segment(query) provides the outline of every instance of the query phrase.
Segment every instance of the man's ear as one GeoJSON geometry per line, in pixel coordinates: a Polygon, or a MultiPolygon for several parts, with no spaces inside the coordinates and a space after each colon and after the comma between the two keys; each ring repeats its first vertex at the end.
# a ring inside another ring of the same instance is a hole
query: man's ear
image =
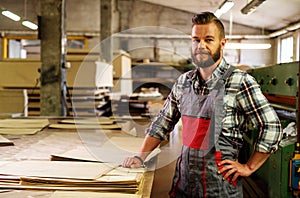
{"type": "Polygon", "coordinates": [[[223,50],[227,41],[226,38],[223,38],[220,43],[221,43],[221,47],[223,50]]]}

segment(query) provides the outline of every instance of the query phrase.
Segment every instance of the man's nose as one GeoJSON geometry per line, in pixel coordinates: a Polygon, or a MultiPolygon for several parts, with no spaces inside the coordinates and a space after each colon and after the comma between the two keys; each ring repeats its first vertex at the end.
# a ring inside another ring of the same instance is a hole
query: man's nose
{"type": "Polygon", "coordinates": [[[202,40],[200,40],[197,47],[200,48],[205,48],[205,42],[202,40]]]}

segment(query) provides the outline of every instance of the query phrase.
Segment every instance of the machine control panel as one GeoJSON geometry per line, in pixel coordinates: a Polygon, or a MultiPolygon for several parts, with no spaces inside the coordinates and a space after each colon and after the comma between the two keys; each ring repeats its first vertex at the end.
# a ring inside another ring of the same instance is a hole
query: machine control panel
{"type": "Polygon", "coordinates": [[[292,63],[288,63],[276,64],[276,65],[257,68],[254,69],[249,72],[257,81],[261,87],[262,91],[265,93],[276,95],[295,96],[297,95],[297,90],[298,71],[299,63],[297,62],[290,62],[292,63]]]}

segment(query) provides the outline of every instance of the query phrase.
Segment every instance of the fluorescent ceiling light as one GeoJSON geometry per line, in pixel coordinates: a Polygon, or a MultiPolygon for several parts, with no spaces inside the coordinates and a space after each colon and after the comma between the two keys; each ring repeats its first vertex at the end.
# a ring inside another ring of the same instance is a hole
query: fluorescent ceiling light
{"type": "Polygon", "coordinates": [[[233,7],[234,3],[233,1],[229,0],[225,0],[215,12],[215,14],[214,12],[215,16],[219,18],[221,15],[227,12],[233,7]]]}
{"type": "Polygon", "coordinates": [[[269,33],[270,38],[276,37],[284,34],[288,32],[286,29],[282,29],[282,30],[277,31],[270,34],[269,33]]]}
{"type": "Polygon", "coordinates": [[[11,19],[12,20],[16,21],[20,21],[21,17],[7,10],[3,10],[2,12],[2,16],[3,15],[11,19]]]}
{"type": "Polygon", "coordinates": [[[285,29],[289,31],[293,31],[299,29],[300,27],[300,22],[299,22],[297,23],[296,23],[286,27],[285,29]]]}
{"type": "Polygon", "coordinates": [[[256,10],[259,5],[260,7],[260,3],[261,4],[267,0],[252,0],[252,1],[248,3],[245,7],[241,9],[241,12],[244,14],[250,14],[256,10]]]}
{"type": "Polygon", "coordinates": [[[226,49],[267,49],[271,48],[271,44],[265,43],[226,43],[225,48],[226,49]]]}
{"type": "Polygon", "coordinates": [[[267,35],[226,35],[225,38],[228,39],[236,39],[234,40],[240,39],[238,40],[245,39],[267,39],[270,37],[267,35]]]}
{"type": "Polygon", "coordinates": [[[27,20],[25,20],[22,22],[22,26],[23,25],[33,30],[37,30],[38,28],[39,27],[35,24],[27,20]]]}

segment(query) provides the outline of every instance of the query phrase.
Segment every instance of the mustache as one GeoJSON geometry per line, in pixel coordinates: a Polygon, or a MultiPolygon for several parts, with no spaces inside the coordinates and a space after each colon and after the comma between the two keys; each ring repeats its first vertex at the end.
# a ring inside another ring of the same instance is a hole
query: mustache
{"type": "Polygon", "coordinates": [[[197,50],[193,53],[196,54],[204,54],[211,55],[209,51],[203,50],[197,50]]]}

